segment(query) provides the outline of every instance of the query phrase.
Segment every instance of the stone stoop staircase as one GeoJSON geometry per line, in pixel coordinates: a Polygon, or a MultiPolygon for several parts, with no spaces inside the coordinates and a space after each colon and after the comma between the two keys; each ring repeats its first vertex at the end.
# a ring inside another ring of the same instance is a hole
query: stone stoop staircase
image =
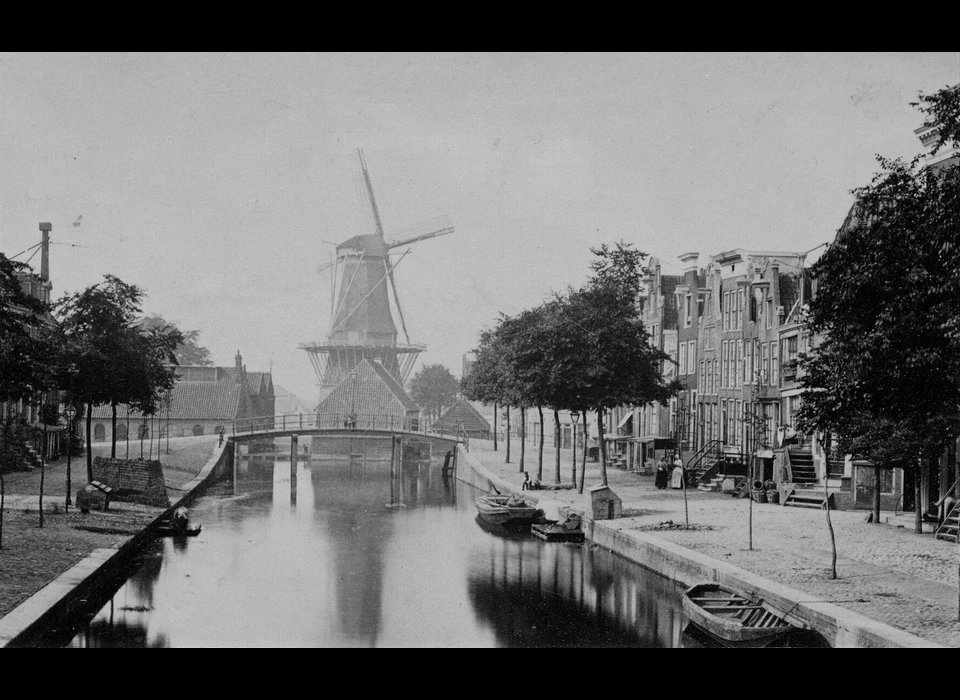
{"type": "Polygon", "coordinates": [[[698,482],[697,487],[698,490],[706,492],[720,492],[722,489],[723,476],[714,476],[706,482],[698,482]]]}
{"type": "Polygon", "coordinates": [[[29,445],[24,445],[22,456],[23,471],[30,471],[40,466],[41,462],[39,455],[33,447],[29,445]]]}
{"type": "MultiPolygon", "coordinates": [[[[827,507],[828,499],[821,490],[794,488],[788,495],[782,506],[786,506],[817,509],[821,510],[827,507]]],[[[830,508],[834,509],[833,503],[830,503],[830,508]]]]}
{"type": "Polygon", "coordinates": [[[793,483],[800,484],[811,484],[817,482],[812,452],[808,449],[800,449],[788,448],[788,452],[793,483]]]}
{"type": "Polygon", "coordinates": [[[935,534],[936,539],[941,539],[950,541],[956,543],[958,540],[958,533],[960,533],[960,503],[957,503],[947,516],[943,523],[940,525],[935,534]]]}

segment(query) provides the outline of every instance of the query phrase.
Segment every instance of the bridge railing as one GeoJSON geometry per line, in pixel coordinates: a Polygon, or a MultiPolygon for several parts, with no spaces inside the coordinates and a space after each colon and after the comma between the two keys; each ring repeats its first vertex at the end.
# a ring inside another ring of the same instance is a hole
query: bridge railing
{"type": "Polygon", "coordinates": [[[383,431],[426,432],[425,428],[417,418],[368,414],[315,413],[311,414],[288,414],[240,419],[233,422],[233,435],[248,435],[268,432],[318,429],[372,430],[383,431]]]}

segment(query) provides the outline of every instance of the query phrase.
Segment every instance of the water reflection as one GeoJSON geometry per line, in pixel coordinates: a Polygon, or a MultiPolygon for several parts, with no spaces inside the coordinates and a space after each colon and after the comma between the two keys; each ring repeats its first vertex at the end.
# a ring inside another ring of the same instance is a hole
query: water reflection
{"type": "Polygon", "coordinates": [[[440,459],[412,461],[392,471],[389,461],[250,458],[239,460],[232,481],[194,503],[190,519],[204,527],[196,538],[160,540],[142,565],[90,621],[79,624],[69,646],[154,646],[189,647],[246,646],[387,646],[391,647],[576,646],[679,646],[683,621],[676,585],[607,552],[585,545],[545,543],[525,533],[502,531],[477,521],[473,489],[442,474],[440,459]]]}

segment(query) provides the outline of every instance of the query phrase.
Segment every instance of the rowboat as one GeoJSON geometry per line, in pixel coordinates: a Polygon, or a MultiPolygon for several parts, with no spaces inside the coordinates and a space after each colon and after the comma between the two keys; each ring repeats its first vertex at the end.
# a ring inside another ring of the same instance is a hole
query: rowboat
{"type": "Polygon", "coordinates": [[[478,497],[476,503],[479,515],[489,523],[504,526],[530,525],[542,515],[542,511],[533,503],[518,495],[502,495],[498,494],[478,497]]]}
{"type": "Polygon", "coordinates": [[[782,641],[785,636],[802,627],[794,625],[784,619],[785,614],[761,599],[755,599],[726,586],[715,583],[704,583],[690,587],[684,594],[682,600],[683,609],[691,622],[725,646],[763,647],[782,641]]]}
{"type": "Polygon", "coordinates": [[[157,536],[166,537],[170,536],[175,537],[190,537],[199,535],[201,531],[202,525],[179,527],[173,523],[168,522],[159,524],[156,531],[157,536]]]}

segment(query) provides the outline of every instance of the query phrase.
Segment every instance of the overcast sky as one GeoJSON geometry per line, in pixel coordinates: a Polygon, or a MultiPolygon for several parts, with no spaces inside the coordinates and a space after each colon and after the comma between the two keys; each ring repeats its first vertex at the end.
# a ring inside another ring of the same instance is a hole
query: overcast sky
{"type": "Polygon", "coordinates": [[[960,82],[958,53],[860,54],[7,54],[0,54],[0,251],[12,256],[40,241],[39,222],[51,222],[54,296],[78,291],[111,274],[147,290],[145,309],[200,334],[218,364],[230,364],[239,349],[249,370],[273,369],[275,382],[313,401],[317,382],[300,342],[325,340],[330,324],[329,277],[317,271],[339,242],[374,230],[359,188],[356,148],[363,147],[384,226],[388,233],[445,213],[457,233],[413,245],[395,271],[410,340],[428,345],[418,364],[444,363],[459,377],[461,357],[500,313],[513,314],[586,279],[591,246],[622,239],[661,259],[669,272],[680,272],[677,255],[697,250],[702,266],[716,253],[733,248],[802,252],[831,239],[852,204],[851,189],[868,183],[878,168],[875,155],[910,158],[920,152],[916,95],[960,82]]]}

